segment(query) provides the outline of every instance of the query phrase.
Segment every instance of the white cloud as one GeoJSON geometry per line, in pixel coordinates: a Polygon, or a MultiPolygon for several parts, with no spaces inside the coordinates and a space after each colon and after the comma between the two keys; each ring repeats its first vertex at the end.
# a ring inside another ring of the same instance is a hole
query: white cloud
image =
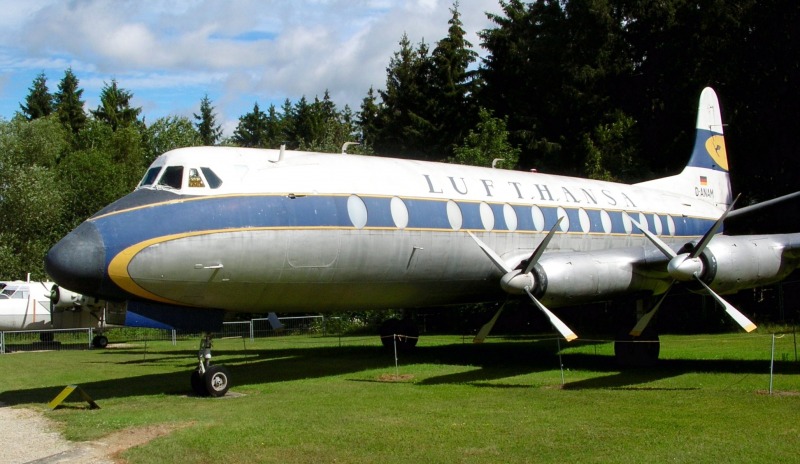
{"type": "MultiPolygon", "coordinates": [[[[5,13],[0,20],[0,67],[24,77],[26,88],[37,73],[46,70],[51,81],[60,79],[65,68],[72,67],[88,92],[98,92],[104,83],[116,78],[122,87],[133,90],[136,103],[159,116],[197,108],[206,91],[230,126],[258,100],[265,109],[271,102],[320,95],[328,88],[337,105],[357,108],[370,86],[383,88],[387,66],[404,32],[415,45],[423,40],[431,46],[446,35],[452,2],[445,0],[340,0],[270,1],[246,0],[227,1],[205,0],[158,1],[44,0],[21,2],[0,0],[5,13]]],[[[469,40],[480,54],[477,32],[490,26],[484,11],[500,12],[498,0],[462,0],[459,10],[469,40]]]]}

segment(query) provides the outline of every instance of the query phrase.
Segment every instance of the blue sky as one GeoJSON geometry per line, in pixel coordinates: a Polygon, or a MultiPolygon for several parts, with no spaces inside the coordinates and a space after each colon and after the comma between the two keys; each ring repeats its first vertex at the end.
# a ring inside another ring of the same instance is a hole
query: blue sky
{"type": "MultiPolygon", "coordinates": [[[[341,108],[348,103],[355,112],[371,85],[378,89],[385,86],[386,68],[404,32],[414,44],[423,40],[432,45],[446,35],[452,1],[422,0],[313,0],[289,1],[247,0],[229,1],[211,0],[131,1],[95,0],[0,0],[0,117],[10,119],[18,109],[35,77],[44,71],[50,91],[54,92],[66,69],[70,66],[80,81],[87,110],[96,108],[103,85],[116,78],[119,86],[134,93],[133,105],[142,108],[147,121],[170,115],[193,116],[207,92],[226,135],[232,134],[240,116],[250,111],[256,101],[263,110],[273,103],[279,107],[286,97],[295,102],[304,94],[309,100],[328,89],[334,102],[341,108]]],[[[459,8],[469,41],[482,56],[477,32],[493,26],[485,12],[500,14],[499,0],[461,0],[459,8]]]]}

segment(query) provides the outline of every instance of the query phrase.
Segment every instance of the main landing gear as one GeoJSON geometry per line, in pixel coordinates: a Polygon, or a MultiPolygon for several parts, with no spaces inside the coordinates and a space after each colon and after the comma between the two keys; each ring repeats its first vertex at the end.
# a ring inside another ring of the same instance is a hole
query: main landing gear
{"type": "Polygon", "coordinates": [[[108,343],[108,339],[105,335],[99,334],[101,335],[97,335],[93,338],[91,343],[93,348],[97,348],[102,349],[107,347],[108,343]]]}
{"type": "Polygon", "coordinates": [[[220,397],[226,394],[230,385],[230,375],[227,369],[222,366],[211,365],[212,334],[208,333],[204,333],[200,343],[200,347],[198,353],[198,366],[196,370],[192,372],[191,379],[192,390],[199,396],[203,396],[220,397]]]}

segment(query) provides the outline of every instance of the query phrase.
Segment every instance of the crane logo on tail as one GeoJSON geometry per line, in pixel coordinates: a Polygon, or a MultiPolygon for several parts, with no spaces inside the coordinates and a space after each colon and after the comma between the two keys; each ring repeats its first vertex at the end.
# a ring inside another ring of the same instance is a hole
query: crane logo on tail
{"type": "Polygon", "coordinates": [[[722,135],[715,135],[708,138],[705,144],[706,149],[709,155],[720,168],[728,172],[728,164],[726,151],[725,147],[724,138],[722,135]]]}

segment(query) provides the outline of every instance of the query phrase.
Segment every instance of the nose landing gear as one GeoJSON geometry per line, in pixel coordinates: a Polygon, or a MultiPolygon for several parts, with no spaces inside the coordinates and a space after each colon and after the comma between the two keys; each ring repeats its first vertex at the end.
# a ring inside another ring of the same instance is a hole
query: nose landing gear
{"type": "Polygon", "coordinates": [[[200,343],[200,347],[198,353],[198,368],[192,372],[191,379],[191,387],[195,394],[202,396],[220,397],[226,394],[230,385],[230,375],[227,369],[222,366],[211,365],[212,334],[204,333],[200,343]]]}

